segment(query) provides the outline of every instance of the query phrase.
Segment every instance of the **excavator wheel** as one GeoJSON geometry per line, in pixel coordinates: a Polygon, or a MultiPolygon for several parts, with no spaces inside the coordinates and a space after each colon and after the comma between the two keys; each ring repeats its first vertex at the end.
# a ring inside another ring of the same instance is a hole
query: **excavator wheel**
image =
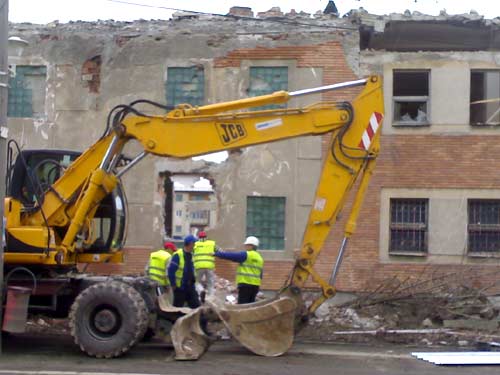
{"type": "Polygon", "coordinates": [[[73,304],[70,313],[70,323],[71,333],[76,344],[88,355],[99,358],[108,358],[117,357],[125,353],[143,337],[147,329],[149,314],[144,299],[133,287],[121,282],[112,281],[98,283],[91,286],[82,291],[73,304]]]}

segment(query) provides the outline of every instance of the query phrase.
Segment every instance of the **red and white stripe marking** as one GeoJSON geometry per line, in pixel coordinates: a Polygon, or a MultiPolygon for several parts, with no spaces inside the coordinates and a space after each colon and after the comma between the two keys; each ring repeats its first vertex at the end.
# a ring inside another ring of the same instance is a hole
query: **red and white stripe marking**
{"type": "Polygon", "coordinates": [[[363,149],[368,150],[371,144],[373,138],[382,122],[383,117],[382,113],[374,112],[371,116],[367,127],[362,136],[362,138],[359,144],[359,148],[363,149]]]}

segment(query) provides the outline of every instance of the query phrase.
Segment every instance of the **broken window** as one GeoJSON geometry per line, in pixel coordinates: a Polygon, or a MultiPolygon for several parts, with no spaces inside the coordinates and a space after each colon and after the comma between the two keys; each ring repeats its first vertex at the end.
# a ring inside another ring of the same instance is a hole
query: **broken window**
{"type": "Polygon", "coordinates": [[[255,236],[259,238],[260,242],[260,248],[266,250],[284,250],[285,246],[285,215],[286,197],[253,197],[247,197],[246,232],[247,236],[255,236]]]}
{"type": "Polygon", "coordinates": [[[468,250],[470,253],[481,252],[496,252],[500,251],[500,200],[474,199],[468,200],[468,250]]]}
{"type": "Polygon", "coordinates": [[[429,123],[428,115],[429,111],[429,71],[405,70],[394,70],[393,75],[393,106],[394,110],[393,117],[393,125],[407,125],[411,126],[426,125],[429,123]]]}
{"type": "Polygon", "coordinates": [[[471,81],[470,96],[471,100],[470,107],[470,125],[500,125],[500,70],[471,70],[471,81]]]}
{"type": "Polygon", "coordinates": [[[14,75],[10,77],[9,81],[8,104],[8,116],[11,117],[25,118],[40,117],[45,115],[46,76],[46,66],[15,66],[14,71],[14,75]]]}
{"type": "Polygon", "coordinates": [[[167,71],[166,94],[167,104],[175,106],[179,104],[190,104],[194,106],[199,106],[204,104],[204,85],[205,83],[203,66],[195,66],[191,67],[169,67],[167,71]]]}
{"type": "MultiPolygon", "coordinates": [[[[251,97],[269,94],[274,92],[283,90],[288,91],[288,67],[250,67],[250,70],[248,96],[251,97]]],[[[255,108],[256,109],[265,109],[284,108],[287,106],[283,104],[284,105],[271,105],[255,108]]]]}
{"type": "Polygon", "coordinates": [[[405,253],[406,252],[427,252],[428,216],[428,199],[402,199],[398,198],[390,200],[390,243],[389,252],[405,253]]]}

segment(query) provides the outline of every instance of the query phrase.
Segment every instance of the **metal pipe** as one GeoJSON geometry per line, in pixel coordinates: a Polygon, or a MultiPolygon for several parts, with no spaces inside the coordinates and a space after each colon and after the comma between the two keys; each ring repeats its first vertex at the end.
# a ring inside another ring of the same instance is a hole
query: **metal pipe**
{"type": "Polygon", "coordinates": [[[340,248],[332,274],[329,281],[329,284],[333,286],[335,284],[336,278],[342,262],[344,254],[348,239],[347,237],[344,237],[340,248]]]}
{"type": "Polygon", "coordinates": [[[362,86],[367,83],[367,79],[360,79],[360,80],[344,82],[315,88],[305,89],[297,91],[291,92],[289,94],[290,97],[295,97],[313,94],[316,93],[320,93],[352,87],[362,86]]]}
{"type": "Polygon", "coordinates": [[[114,136],[104,156],[100,166],[100,169],[106,170],[108,165],[109,164],[111,159],[114,155],[113,152],[117,142],[118,142],[118,137],[116,136],[114,136]]]}
{"type": "Polygon", "coordinates": [[[131,161],[122,169],[116,174],[117,177],[121,177],[124,174],[134,166],[148,154],[146,153],[148,152],[144,151],[142,153],[138,155],[131,161]]]}

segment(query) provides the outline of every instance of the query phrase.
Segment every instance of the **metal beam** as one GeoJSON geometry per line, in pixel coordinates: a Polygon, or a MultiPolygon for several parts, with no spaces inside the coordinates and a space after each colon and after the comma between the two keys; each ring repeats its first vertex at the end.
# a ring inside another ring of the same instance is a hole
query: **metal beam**
{"type": "MultiPolygon", "coordinates": [[[[3,204],[5,193],[6,156],[6,139],[8,135],[7,130],[7,105],[8,71],[8,10],[9,0],[0,0],[0,72],[4,73],[0,75],[0,212],[2,219],[0,222],[0,305],[2,307],[3,297],[3,245],[3,204]]],[[[2,308],[0,307],[0,354],[2,350],[1,341],[2,341],[1,326],[3,321],[2,316],[2,308]]]]}

